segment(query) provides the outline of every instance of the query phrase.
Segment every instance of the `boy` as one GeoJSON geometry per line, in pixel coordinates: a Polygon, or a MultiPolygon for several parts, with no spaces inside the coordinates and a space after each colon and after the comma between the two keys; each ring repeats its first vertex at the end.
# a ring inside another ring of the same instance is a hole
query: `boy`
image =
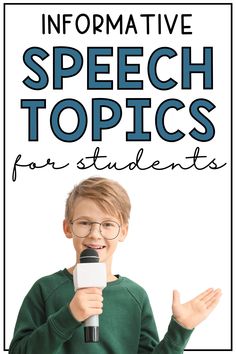
{"type": "Polygon", "coordinates": [[[76,263],[79,262],[81,252],[89,247],[97,250],[100,260],[106,264],[107,276],[107,287],[102,291],[96,288],[79,289],[74,293],[72,273],[75,265],[69,268],[38,280],[26,296],[19,313],[12,342],[9,349],[10,354],[128,354],[182,354],[194,327],[207,317],[217,304],[221,294],[220,290],[209,289],[192,300],[184,304],[180,304],[178,291],[173,292],[173,314],[166,334],[162,341],[159,340],[153,316],[148,297],[144,289],[127,278],[112,273],[112,258],[118,243],[124,241],[127,235],[130,210],[130,202],[127,193],[117,182],[103,178],[97,177],[85,180],[75,187],[69,195],[66,204],[65,218],[63,226],[66,237],[73,239],[73,243],[76,253],[76,263]],[[92,315],[99,315],[100,325],[100,341],[96,343],[84,343],[83,328],[83,322],[92,315]]]}

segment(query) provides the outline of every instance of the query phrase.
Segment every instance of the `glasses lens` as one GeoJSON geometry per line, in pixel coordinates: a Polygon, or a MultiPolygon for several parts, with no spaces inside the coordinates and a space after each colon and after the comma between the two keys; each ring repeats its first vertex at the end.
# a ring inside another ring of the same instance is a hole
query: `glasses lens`
{"type": "Polygon", "coordinates": [[[100,228],[102,236],[107,239],[113,239],[117,237],[119,233],[120,227],[116,222],[112,221],[106,221],[102,223],[100,228]]]}
{"type": "Polygon", "coordinates": [[[74,221],[73,220],[72,228],[74,235],[80,237],[86,237],[90,232],[91,226],[91,222],[85,220],[81,220],[79,219],[74,221]]]}

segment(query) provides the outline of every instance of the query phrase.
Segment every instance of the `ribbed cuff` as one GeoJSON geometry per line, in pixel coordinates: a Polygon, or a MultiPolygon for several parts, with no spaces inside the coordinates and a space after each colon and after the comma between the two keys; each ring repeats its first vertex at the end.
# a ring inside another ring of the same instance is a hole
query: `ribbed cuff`
{"type": "Polygon", "coordinates": [[[69,339],[73,334],[76,328],[77,329],[80,325],[81,327],[81,323],[74,318],[69,309],[69,308],[68,304],[64,306],[58,311],[49,317],[49,321],[53,328],[56,333],[61,337],[65,339],[69,339]]]}
{"type": "Polygon", "coordinates": [[[172,316],[168,329],[168,331],[165,336],[169,343],[171,343],[174,348],[176,348],[184,350],[185,347],[194,329],[188,329],[182,326],[175,320],[173,316],[172,316]]]}

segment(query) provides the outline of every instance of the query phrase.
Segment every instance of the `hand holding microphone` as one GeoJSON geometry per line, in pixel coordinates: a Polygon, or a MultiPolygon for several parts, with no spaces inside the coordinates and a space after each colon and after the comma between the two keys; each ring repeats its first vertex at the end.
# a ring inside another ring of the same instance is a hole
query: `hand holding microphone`
{"type": "Polygon", "coordinates": [[[80,263],[76,265],[73,274],[74,286],[76,293],[70,303],[70,309],[73,315],[78,321],[83,322],[84,320],[84,336],[85,342],[99,342],[99,320],[98,316],[102,313],[103,302],[102,294],[102,290],[106,285],[106,268],[104,263],[99,263],[99,257],[97,252],[93,249],[85,249],[80,256],[80,263]]]}
{"type": "Polygon", "coordinates": [[[102,294],[102,290],[98,288],[87,288],[83,289],[78,289],[70,303],[70,309],[73,315],[78,321],[82,322],[84,321],[91,316],[96,315],[100,315],[102,312],[103,302],[102,294]]]}

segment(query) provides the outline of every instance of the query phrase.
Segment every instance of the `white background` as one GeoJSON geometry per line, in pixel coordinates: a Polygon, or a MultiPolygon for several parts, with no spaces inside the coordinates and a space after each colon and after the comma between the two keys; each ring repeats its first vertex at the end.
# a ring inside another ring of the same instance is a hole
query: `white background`
{"type": "MultiPolygon", "coordinates": [[[[171,313],[172,289],[178,288],[184,301],[194,296],[209,286],[222,288],[223,296],[219,306],[209,318],[197,328],[188,345],[188,349],[228,349],[230,345],[230,43],[229,6],[125,6],[126,13],[166,13],[171,16],[176,13],[193,13],[192,24],[193,36],[181,36],[178,31],[172,35],[163,34],[149,40],[146,35],[110,36],[102,35],[98,37],[84,35],[78,39],[78,34],[72,29],[69,37],[61,35],[42,36],[40,32],[40,16],[41,12],[89,13],[92,7],[57,7],[17,6],[7,6],[6,121],[6,150],[7,154],[6,173],[6,341],[8,347],[12,335],[17,314],[23,298],[35,280],[42,276],[72,265],[75,259],[72,244],[63,236],[62,225],[65,200],[72,187],[81,180],[92,175],[99,175],[115,179],[127,189],[132,202],[132,208],[129,235],[125,243],[121,244],[114,259],[114,272],[127,276],[141,284],[149,294],[161,339],[167,328],[171,313]],[[85,106],[90,117],[91,98],[96,97],[114,98],[122,105],[123,115],[120,125],[109,131],[104,131],[102,143],[91,143],[91,120],[81,141],[70,144],[59,142],[51,132],[49,120],[50,110],[57,101],[68,96],[79,100],[85,106]],[[114,79],[114,91],[86,92],[86,66],[77,77],[64,80],[64,91],[52,92],[52,46],[67,45],[77,48],[86,56],[86,46],[114,46],[114,60],[110,59],[112,75],[108,79],[114,79]],[[227,166],[220,170],[158,171],[98,171],[91,169],[84,171],[76,169],[75,162],[81,158],[92,154],[96,146],[100,146],[102,152],[114,161],[128,162],[134,159],[139,148],[144,147],[145,163],[160,159],[165,165],[169,162],[182,162],[193,153],[196,146],[200,146],[203,155],[216,159],[219,164],[227,162],[227,166]],[[214,90],[202,90],[202,75],[193,75],[193,89],[182,91],[180,83],[181,61],[180,46],[192,46],[193,60],[202,62],[202,46],[214,46],[214,90]],[[144,58],[134,58],[134,63],[140,63],[141,74],[135,78],[144,80],[144,91],[116,91],[116,46],[144,46],[144,58]],[[187,133],[194,127],[201,129],[189,116],[188,107],[195,98],[204,97],[215,103],[216,107],[210,114],[216,130],[215,138],[209,143],[197,143],[187,133]],[[23,52],[30,46],[38,46],[47,50],[50,55],[43,64],[49,75],[49,85],[45,90],[36,92],[28,89],[21,82],[30,73],[22,61],[23,52]],[[164,92],[158,91],[149,84],[146,72],[147,58],[157,47],[168,46],[178,51],[178,57],[162,64],[163,78],[171,76],[179,83],[174,89],[164,92]],[[169,117],[169,127],[174,130],[180,127],[187,135],[179,143],[164,143],[156,133],[154,121],[156,106],[169,97],[181,99],[187,107],[169,117]],[[151,97],[153,108],[145,110],[144,129],[152,131],[152,142],[125,142],[125,132],[132,129],[132,110],[125,108],[125,97],[151,97]],[[39,120],[39,142],[28,143],[27,110],[20,109],[19,101],[23,98],[47,98],[47,108],[39,120]],[[42,164],[49,158],[60,163],[70,162],[70,167],[57,171],[47,168],[35,171],[25,169],[19,170],[16,182],[12,182],[11,176],[14,160],[20,152],[26,162],[34,161],[42,164]]],[[[109,7],[109,14],[123,13],[124,6],[109,7]]],[[[102,14],[106,7],[93,8],[94,12],[102,14]]]]}

